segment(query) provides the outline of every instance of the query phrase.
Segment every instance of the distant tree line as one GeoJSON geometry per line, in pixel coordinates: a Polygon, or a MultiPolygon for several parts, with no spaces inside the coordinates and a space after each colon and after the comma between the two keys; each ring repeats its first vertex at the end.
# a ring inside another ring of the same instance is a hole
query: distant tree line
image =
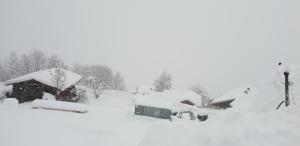
{"type": "Polygon", "coordinates": [[[125,82],[120,72],[114,73],[111,68],[103,65],[84,65],[76,64],[71,68],[66,65],[60,58],[54,55],[50,56],[46,56],[42,51],[35,49],[26,54],[19,55],[14,52],[11,53],[8,57],[3,60],[5,61],[0,62],[0,81],[3,82],[13,78],[33,72],[53,68],[60,68],[67,69],[79,74],[83,77],[80,83],[83,85],[93,88],[102,89],[126,90],[125,82]]]}
{"type": "MultiPolygon", "coordinates": [[[[58,57],[53,55],[49,57],[45,55],[42,51],[35,49],[26,54],[23,54],[19,56],[19,55],[14,52],[13,52],[2,62],[0,62],[0,81],[5,81],[15,77],[27,74],[33,72],[49,68],[54,68],[59,59],[58,57]]],[[[67,69],[68,67],[64,64],[63,63],[63,68],[67,69]]]]}

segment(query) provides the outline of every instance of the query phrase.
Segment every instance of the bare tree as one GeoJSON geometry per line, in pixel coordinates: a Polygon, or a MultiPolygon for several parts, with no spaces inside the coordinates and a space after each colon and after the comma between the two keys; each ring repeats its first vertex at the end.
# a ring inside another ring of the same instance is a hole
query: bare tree
{"type": "Polygon", "coordinates": [[[162,72],[160,76],[154,81],[154,90],[160,92],[164,92],[162,91],[167,90],[171,89],[172,85],[172,78],[171,74],[170,74],[165,71],[163,72],[162,72]]]}
{"type": "MultiPolygon", "coordinates": [[[[55,68],[52,69],[54,70],[50,70],[50,72],[52,76],[52,81],[53,81],[55,85],[58,90],[58,92],[62,90],[65,85],[66,80],[66,76],[67,77],[65,72],[62,68],[62,64],[63,64],[61,60],[57,60],[55,63],[55,68]]],[[[57,94],[58,96],[58,93],[57,94]]]]}
{"type": "Polygon", "coordinates": [[[125,91],[126,89],[124,79],[121,74],[122,73],[118,72],[114,75],[113,80],[113,88],[114,90],[118,90],[125,91]]]}
{"type": "Polygon", "coordinates": [[[33,67],[32,67],[30,58],[25,54],[23,54],[19,61],[20,66],[21,70],[20,68],[21,72],[21,75],[27,74],[32,72],[33,71],[33,67]]]}
{"type": "Polygon", "coordinates": [[[7,78],[7,73],[4,67],[0,61],[0,81],[2,81],[2,82],[6,80],[7,78]]]}
{"type": "Polygon", "coordinates": [[[54,55],[51,56],[51,57],[47,59],[47,68],[49,69],[58,67],[57,66],[57,62],[60,62],[60,67],[64,69],[68,69],[68,66],[64,64],[64,63],[61,59],[54,55]]]}
{"type": "Polygon", "coordinates": [[[19,75],[20,75],[20,66],[17,54],[13,52],[12,52],[8,58],[5,63],[5,70],[7,70],[8,74],[5,75],[7,75],[6,79],[14,78],[15,77],[19,75]]]}
{"type": "Polygon", "coordinates": [[[47,58],[46,57],[42,51],[35,49],[32,51],[33,52],[29,54],[29,56],[31,60],[31,62],[33,66],[33,71],[38,71],[46,68],[45,67],[45,66],[47,58]]]}
{"type": "Polygon", "coordinates": [[[95,78],[96,82],[96,84],[103,84],[104,87],[102,88],[107,89],[112,89],[113,79],[113,73],[111,69],[109,67],[101,65],[85,65],[75,64],[72,69],[74,72],[79,74],[83,76],[82,77],[81,84],[82,84],[91,88],[94,88],[90,86],[91,84],[90,78],[92,77],[95,78]]]}
{"type": "Polygon", "coordinates": [[[113,74],[112,70],[109,67],[101,65],[93,65],[92,67],[91,65],[92,76],[96,77],[97,82],[100,83],[104,84],[104,89],[110,89],[112,88],[113,74]]]}
{"type": "Polygon", "coordinates": [[[92,88],[94,92],[94,94],[97,99],[99,99],[100,95],[102,94],[105,87],[105,83],[103,82],[102,82],[96,78],[93,78],[92,83],[92,88]]]}

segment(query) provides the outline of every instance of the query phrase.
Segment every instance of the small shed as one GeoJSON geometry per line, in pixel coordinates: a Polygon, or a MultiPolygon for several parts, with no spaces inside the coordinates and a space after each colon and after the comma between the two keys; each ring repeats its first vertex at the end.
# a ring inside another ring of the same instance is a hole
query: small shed
{"type": "Polygon", "coordinates": [[[61,89],[56,88],[56,84],[52,76],[55,70],[56,69],[48,69],[40,71],[39,71],[28,74],[9,80],[5,82],[5,85],[11,85],[13,86],[13,90],[11,94],[10,93],[9,98],[14,98],[18,99],[20,103],[22,103],[28,101],[32,101],[36,99],[42,99],[44,92],[54,95],[59,99],[56,100],[70,101],[75,94],[73,94],[76,89],[75,88],[75,84],[81,80],[81,76],[72,72],[62,69],[65,73],[66,77],[64,84],[64,87],[61,89]],[[60,94],[58,96],[57,94],[59,90],[60,94]]]}
{"type": "Polygon", "coordinates": [[[170,103],[166,101],[161,100],[153,99],[140,98],[135,100],[135,113],[136,115],[140,115],[152,117],[164,119],[171,119],[172,111],[174,110],[174,106],[170,103]]]}

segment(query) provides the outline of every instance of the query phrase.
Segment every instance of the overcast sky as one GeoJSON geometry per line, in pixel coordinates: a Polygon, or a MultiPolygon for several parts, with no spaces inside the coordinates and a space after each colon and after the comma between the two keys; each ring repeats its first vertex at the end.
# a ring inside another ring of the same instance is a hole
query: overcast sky
{"type": "Polygon", "coordinates": [[[278,61],[284,61],[293,64],[300,64],[300,0],[294,0],[175,0],[48,0],[0,0],[0,56],[2,61],[10,52],[25,53],[35,48],[43,51],[49,55],[55,54],[61,57],[67,64],[71,65],[76,62],[83,64],[103,64],[109,66],[115,71],[120,71],[126,79],[126,83],[129,89],[133,88],[137,85],[153,85],[153,80],[165,69],[173,75],[174,89],[185,89],[192,84],[200,84],[215,96],[231,88],[249,84],[259,79],[261,75],[269,73],[278,61]]]}

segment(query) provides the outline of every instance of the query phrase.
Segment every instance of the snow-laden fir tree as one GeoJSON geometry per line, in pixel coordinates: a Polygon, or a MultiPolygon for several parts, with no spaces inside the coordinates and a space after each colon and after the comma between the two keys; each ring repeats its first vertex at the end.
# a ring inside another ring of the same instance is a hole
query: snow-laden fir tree
{"type": "Polygon", "coordinates": [[[167,90],[171,89],[172,85],[172,78],[171,74],[170,74],[165,71],[163,72],[162,72],[160,76],[154,81],[154,90],[158,92],[164,92],[162,91],[167,90]]]}

